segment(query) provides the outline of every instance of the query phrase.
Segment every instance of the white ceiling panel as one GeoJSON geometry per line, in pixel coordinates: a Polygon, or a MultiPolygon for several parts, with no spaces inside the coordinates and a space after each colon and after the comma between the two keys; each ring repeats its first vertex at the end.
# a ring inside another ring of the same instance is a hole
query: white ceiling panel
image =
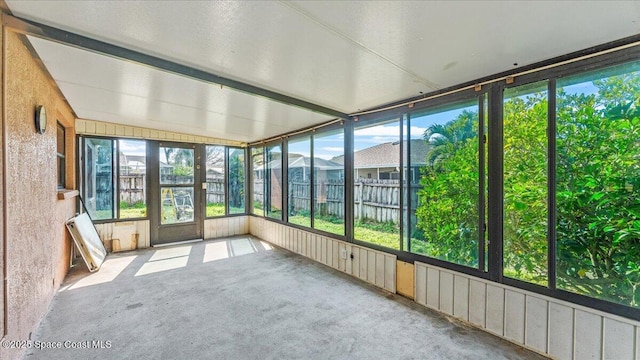
{"type": "Polygon", "coordinates": [[[523,66],[640,33],[640,1],[634,1],[348,1],[338,2],[316,1],[293,1],[290,6],[305,16],[322,23],[328,28],[339,33],[420,78],[425,78],[443,87],[448,87],[514,68],[514,64],[523,66]]]}
{"type": "Polygon", "coordinates": [[[240,141],[252,141],[313,125],[332,119],[327,116],[225,88],[128,62],[36,38],[28,38],[79,117],[84,118],[217,137],[240,141]]]}
{"type": "MultiPolygon", "coordinates": [[[[640,1],[31,1],[5,0],[15,15],[248,83],[343,112],[350,113],[472,80],[521,66],[640,33],[640,1]]],[[[213,133],[254,140],[326,121],[328,117],[239,93],[108,58],[39,42],[36,47],[73,107],[80,116],[98,120],[156,124],[168,127],[190,124],[184,131],[213,133]],[[239,124],[247,129],[234,130],[239,124]]]]}
{"type": "Polygon", "coordinates": [[[342,36],[313,21],[289,6],[276,1],[241,1],[235,2],[213,1],[128,1],[124,2],[96,1],[8,1],[9,7],[17,15],[84,35],[187,64],[345,112],[373,106],[420,91],[435,90],[436,85],[392,65],[383,57],[378,56],[342,36]]]}

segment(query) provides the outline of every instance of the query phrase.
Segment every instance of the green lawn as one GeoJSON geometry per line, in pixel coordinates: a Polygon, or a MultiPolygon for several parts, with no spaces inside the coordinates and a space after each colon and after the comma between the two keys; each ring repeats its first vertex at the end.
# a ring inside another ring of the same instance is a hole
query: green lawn
{"type": "Polygon", "coordinates": [[[356,223],[354,227],[354,239],[394,249],[399,250],[400,248],[400,236],[399,231],[393,232],[386,231],[372,228],[370,224],[360,224],[356,223]]]}
{"type": "Polygon", "coordinates": [[[127,202],[121,201],[120,204],[120,219],[135,218],[142,218],[146,217],[147,212],[147,208],[145,202],[137,202],[133,204],[128,204],[127,202]]]}
{"type": "Polygon", "coordinates": [[[309,227],[311,226],[311,220],[310,216],[301,215],[297,215],[293,216],[290,215],[288,219],[290,223],[302,226],[309,227]]]}
{"type": "Polygon", "coordinates": [[[206,210],[206,217],[224,216],[225,214],[225,208],[224,203],[207,203],[206,210]]]}
{"type": "MultiPolygon", "coordinates": [[[[399,249],[399,233],[396,227],[392,224],[366,223],[356,222],[354,233],[356,239],[378,245],[394,249],[399,249]]],[[[314,223],[314,228],[320,230],[339,235],[344,235],[344,223],[342,219],[328,218],[315,218],[314,223]]],[[[308,227],[310,226],[310,218],[307,216],[297,215],[289,217],[289,222],[295,224],[308,227]]]]}
{"type": "Polygon", "coordinates": [[[229,214],[242,214],[245,212],[245,208],[243,207],[238,207],[230,206],[229,209],[229,214]]]}
{"type": "Polygon", "coordinates": [[[120,217],[121,219],[132,218],[142,218],[146,217],[146,207],[144,208],[138,208],[120,209],[120,217]]]}

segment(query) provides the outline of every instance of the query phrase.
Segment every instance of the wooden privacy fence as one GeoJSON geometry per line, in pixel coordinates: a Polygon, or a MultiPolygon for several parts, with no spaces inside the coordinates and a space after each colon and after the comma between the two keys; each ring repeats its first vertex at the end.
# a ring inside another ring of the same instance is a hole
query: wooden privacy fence
{"type": "MultiPolygon", "coordinates": [[[[355,219],[369,220],[377,222],[392,222],[398,225],[400,218],[400,185],[398,180],[358,179],[354,185],[354,213],[355,219]]],[[[316,205],[316,213],[326,216],[344,217],[344,182],[340,180],[323,180],[314,185],[314,189],[316,205]]],[[[120,180],[120,200],[132,204],[145,201],[145,175],[121,175],[120,180]]],[[[304,212],[310,213],[311,187],[309,182],[289,182],[289,207],[291,213],[304,212]]],[[[206,199],[207,203],[224,203],[225,197],[224,179],[207,180],[206,199]]],[[[409,197],[412,209],[412,223],[415,223],[415,210],[417,203],[417,193],[420,185],[414,184],[410,188],[409,197]]],[[[263,204],[263,179],[254,181],[254,201],[263,204]]]]}
{"type": "MultiPolygon", "coordinates": [[[[145,202],[145,175],[119,175],[120,183],[120,201],[133,205],[137,202],[145,202]]],[[[225,197],[224,179],[207,180],[206,197],[207,203],[224,203],[225,197]]]]}
{"type": "Polygon", "coordinates": [[[119,201],[132,205],[139,202],[145,202],[145,175],[119,175],[120,194],[119,201]]]}
{"type": "Polygon", "coordinates": [[[225,196],[224,179],[211,179],[207,180],[206,191],[206,204],[216,203],[220,203],[224,204],[225,200],[225,196]]]}
{"type": "MultiPolygon", "coordinates": [[[[400,220],[400,185],[399,180],[358,179],[354,185],[354,213],[355,219],[369,220],[377,222],[391,222],[398,224],[400,220]]],[[[330,180],[317,183],[314,187],[316,202],[316,214],[340,217],[344,217],[344,182],[340,180],[330,180]]],[[[301,211],[310,212],[310,183],[306,182],[289,182],[289,209],[291,213],[296,213],[301,211]]],[[[412,209],[416,209],[418,185],[411,185],[409,197],[412,203],[412,209]]]]}
{"type": "Polygon", "coordinates": [[[399,223],[400,215],[400,192],[399,181],[395,180],[361,179],[354,184],[354,213],[355,219],[366,219],[378,222],[388,222],[399,223]]]}

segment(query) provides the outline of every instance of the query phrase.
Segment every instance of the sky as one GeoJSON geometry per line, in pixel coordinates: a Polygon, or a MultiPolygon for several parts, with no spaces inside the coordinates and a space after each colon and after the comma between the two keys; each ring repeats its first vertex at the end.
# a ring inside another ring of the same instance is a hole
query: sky
{"type": "Polygon", "coordinates": [[[118,140],[119,144],[119,148],[121,152],[122,152],[126,155],[146,155],[146,145],[144,140],[129,140],[122,139],[118,140]]]}

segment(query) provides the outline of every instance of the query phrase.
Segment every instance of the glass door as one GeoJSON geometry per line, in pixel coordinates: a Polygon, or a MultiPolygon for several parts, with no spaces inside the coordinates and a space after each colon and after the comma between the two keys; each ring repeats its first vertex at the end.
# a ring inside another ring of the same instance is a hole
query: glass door
{"type": "Polygon", "coordinates": [[[152,191],[155,205],[152,217],[151,232],[152,244],[158,244],[202,238],[201,190],[195,185],[200,183],[201,156],[199,147],[194,144],[166,143],[160,142],[150,150],[158,161],[154,161],[154,175],[151,180],[153,187],[152,191]]]}

